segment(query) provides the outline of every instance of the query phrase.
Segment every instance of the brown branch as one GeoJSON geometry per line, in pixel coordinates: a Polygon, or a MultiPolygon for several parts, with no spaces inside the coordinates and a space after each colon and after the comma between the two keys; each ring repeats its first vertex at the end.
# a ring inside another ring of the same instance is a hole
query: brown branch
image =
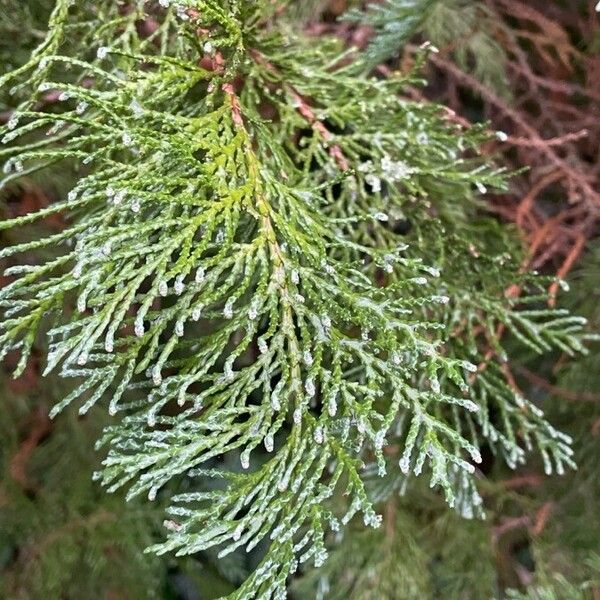
{"type": "Polygon", "coordinates": [[[502,481],[502,486],[509,490],[514,490],[519,489],[525,487],[539,487],[545,479],[541,476],[536,474],[529,474],[525,475],[518,476],[502,481]]]}
{"type": "Polygon", "coordinates": [[[573,402],[578,402],[582,401],[587,402],[600,402],[600,394],[588,392],[576,392],[550,383],[543,378],[522,366],[517,366],[516,370],[519,374],[526,378],[529,382],[543,389],[551,394],[573,402]]]}
{"type": "Polygon", "coordinates": [[[222,87],[223,92],[229,97],[232,111],[232,116],[235,126],[243,126],[244,124],[241,109],[238,98],[234,90],[233,84],[229,83],[224,83],[222,87]]]}
{"type": "Polygon", "coordinates": [[[508,136],[506,143],[516,146],[522,146],[540,149],[541,146],[560,146],[571,142],[580,140],[589,136],[589,132],[586,128],[579,131],[568,133],[564,135],[539,141],[522,137],[508,136]]]}
{"type": "MultiPolygon", "coordinates": [[[[295,103],[299,114],[307,121],[314,131],[318,133],[328,147],[330,156],[332,157],[342,171],[347,171],[351,168],[339,145],[332,143],[333,136],[323,123],[317,118],[311,106],[295,88],[291,84],[284,83],[283,86],[287,88],[295,103]]],[[[269,62],[258,50],[251,49],[250,54],[256,62],[260,64],[272,73],[278,74],[276,67],[269,62]]]]}
{"type": "Polygon", "coordinates": [[[28,480],[27,473],[27,464],[31,455],[40,442],[51,430],[51,422],[45,409],[40,406],[33,415],[33,422],[29,431],[28,435],[10,461],[9,468],[9,473],[14,480],[21,485],[24,490],[31,490],[32,487],[28,480]]]}
{"type": "MultiPolygon", "coordinates": [[[[557,273],[557,277],[560,279],[564,279],[569,273],[585,247],[586,239],[584,235],[579,235],[570,252],[557,273]]],[[[554,306],[556,302],[556,297],[559,287],[559,283],[556,282],[551,285],[549,292],[550,294],[549,305],[554,306]]]]}

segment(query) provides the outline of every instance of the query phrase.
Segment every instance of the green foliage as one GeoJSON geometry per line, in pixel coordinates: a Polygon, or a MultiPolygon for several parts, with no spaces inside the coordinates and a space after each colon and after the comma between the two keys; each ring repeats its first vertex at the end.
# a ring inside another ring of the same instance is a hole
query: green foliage
{"type": "Polygon", "coordinates": [[[360,600],[414,600],[428,598],[450,598],[475,599],[491,597],[495,587],[495,567],[486,527],[476,520],[466,521],[455,513],[446,510],[425,490],[413,490],[408,497],[391,496],[383,507],[383,531],[372,531],[356,522],[346,531],[331,540],[331,557],[322,568],[307,573],[292,589],[299,598],[326,598],[334,600],[345,598],[360,600]],[[465,546],[464,539],[470,540],[465,546]]]}
{"type": "MultiPolygon", "coordinates": [[[[592,590],[600,585],[600,564],[597,554],[597,515],[599,510],[600,488],[597,473],[597,465],[600,446],[597,430],[600,414],[598,408],[598,391],[600,387],[600,357],[596,351],[568,363],[555,373],[556,392],[548,397],[546,403],[553,420],[573,436],[578,466],[577,471],[568,473],[564,478],[550,478],[536,493],[538,500],[552,503],[552,516],[544,534],[535,542],[535,559],[539,569],[530,597],[535,599],[558,598],[593,598],[592,590]],[[563,397],[563,393],[567,395],[568,401],[563,397]]],[[[592,242],[582,263],[573,273],[570,280],[571,292],[568,297],[569,304],[587,317],[589,331],[596,333],[600,332],[600,319],[598,277],[600,270],[600,253],[597,243],[592,242]]],[[[540,369],[540,365],[534,361],[530,369],[540,369]]],[[[533,393],[545,393],[534,386],[533,393]]]]}
{"type": "Polygon", "coordinates": [[[542,586],[533,586],[524,593],[519,592],[515,590],[509,590],[507,597],[511,600],[588,600],[593,599],[597,592],[600,581],[600,556],[594,553],[589,560],[585,561],[587,566],[594,573],[595,578],[578,585],[569,582],[564,576],[557,574],[547,577],[547,583],[542,586]]]}
{"type": "MultiPolygon", "coordinates": [[[[0,57],[1,73],[7,72],[26,62],[30,53],[40,41],[45,38],[48,18],[53,4],[52,0],[30,0],[26,2],[17,2],[13,0],[0,0],[0,31],[3,35],[0,39],[0,57]]],[[[0,92],[0,111],[9,106],[15,106],[7,90],[3,88],[0,92]]]]}
{"type": "Polygon", "coordinates": [[[162,496],[170,502],[167,541],[152,548],[155,552],[236,554],[258,548],[262,558],[232,598],[283,598],[288,576],[310,559],[319,567],[326,560],[326,532],[350,523],[359,512],[366,526],[379,527],[378,504],[426,470],[431,487],[439,486],[446,501],[467,518],[483,514],[474,466],[485,446],[513,468],[536,448],[550,473],[573,465],[569,438],[550,425],[537,406],[516,393],[506,378],[503,329],[530,352],[583,352],[582,319],[544,308],[546,280],[519,272],[520,251],[513,237],[483,214],[478,195],[505,185],[505,175],[479,157],[478,147],[488,137],[483,128],[462,129],[448,121],[441,107],[407,101],[401,93],[414,74],[379,80],[365,74],[365,59],[343,52],[335,40],[306,39],[278,21],[269,2],[195,0],[134,3],[125,11],[113,1],[75,3],[57,0],[47,38],[24,65],[0,79],[24,100],[3,132],[6,191],[25,176],[67,166],[78,180],[65,199],[39,212],[0,223],[1,230],[27,226],[60,212],[66,228],[4,248],[0,256],[15,262],[6,272],[15,279],[1,291],[0,353],[20,352],[17,374],[23,372],[33,348],[44,335],[49,342],[46,370],[76,381],[51,414],[77,402],[83,415],[102,400],[115,418],[99,440],[109,451],[98,476],[110,492],[126,486],[128,498],[162,496]],[[373,468],[387,483],[374,498],[364,481],[373,468]],[[44,110],[36,101],[49,90],[57,93],[60,104],[44,110]],[[524,290],[519,300],[504,292],[515,284],[524,290]]]}
{"type": "Polygon", "coordinates": [[[453,48],[452,59],[460,68],[503,97],[509,98],[511,94],[507,77],[507,61],[506,50],[498,40],[505,37],[509,38],[514,36],[514,32],[500,22],[484,3],[472,0],[451,0],[443,2],[437,1],[420,29],[425,38],[441,48],[453,48]]]}
{"type": "MultiPolygon", "coordinates": [[[[31,413],[29,408],[33,403],[22,397],[4,392],[0,428],[3,441],[0,460],[0,596],[17,600],[30,600],[54,598],[101,598],[110,593],[121,594],[126,590],[129,599],[165,598],[161,593],[165,586],[165,572],[156,558],[144,556],[142,549],[152,542],[161,522],[161,510],[137,503],[127,509],[121,496],[107,496],[89,477],[99,461],[88,441],[98,435],[107,419],[97,411],[84,422],[78,421],[71,412],[49,428],[48,439],[33,448],[29,436],[43,430],[45,416],[41,404],[31,413]]],[[[30,395],[39,399],[39,386],[30,395]]]]}
{"type": "Polygon", "coordinates": [[[345,18],[355,22],[363,22],[374,28],[375,35],[366,51],[365,55],[370,65],[375,65],[398,55],[403,46],[418,35],[438,48],[451,48],[453,60],[459,67],[502,96],[509,97],[510,93],[506,73],[506,51],[498,41],[498,37],[512,37],[515,33],[498,21],[497,17],[481,2],[474,0],[387,0],[382,3],[372,3],[364,13],[358,10],[349,11],[345,18]]]}
{"type": "Polygon", "coordinates": [[[328,3],[327,0],[288,0],[288,6],[284,14],[285,18],[289,19],[291,23],[296,25],[313,21],[317,21],[322,14],[326,11],[328,3]]]}
{"type": "Polygon", "coordinates": [[[365,54],[366,59],[371,66],[376,65],[396,54],[399,48],[403,46],[424,23],[435,6],[440,4],[439,0],[385,0],[381,2],[374,2],[369,4],[366,13],[357,9],[348,12],[344,17],[348,20],[370,26],[374,29],[375,34],[365,54]]]}

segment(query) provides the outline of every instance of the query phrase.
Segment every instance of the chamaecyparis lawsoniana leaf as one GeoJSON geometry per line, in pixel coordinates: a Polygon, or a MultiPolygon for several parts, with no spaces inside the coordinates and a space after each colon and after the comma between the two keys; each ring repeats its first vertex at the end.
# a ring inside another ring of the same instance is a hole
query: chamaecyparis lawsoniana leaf
{"type": "Polygon", "coordinates": [[[4,188],[33,173],[68,164],[78,176],[69,197],[37,213],[2,222],[2,229],[20,227],[60,212],[66,227],[46,237],[22,241],[1,251],[13,281],[0,292],[2,353],[19,350],[23,369],[34,344],[44,336],[48,342],[47,369],[74,379],[73,390],[52,412],[78,402],[83,413],[102,401],[115,418],[100,442],[109,449],[100,478],[110,491],[126,485],[130,495],[172,495],[167,540],[153,550],[185,554],[215,548],[222,554],[266,544],[263,561],[233,597],[283,598],[288,575],[309,558],[320,565],[326,556],[324,535],[359,514],[375,528],[381,521],[362,478],[363,466],[375,462],[380,476],[390,469],[398,482],[428,469],[430,480],[465,517],[483,513],[473,474],[484,443],[513,466],[524,460],[526,448],[538,448],[550,470],[572,464],[568,439],[549,425],[538,408],[516,394],[507,379],[502,330],[534,351],[581,351],[581,319],[541,308],[543,283],[519,271],[514,241],[501,227],[482,216],[475,195],[504,185],[504,175],[477,156],[486,134],[482,128],[464,129],[452,123],[441,107],[406,100],[402,92],[415,76],[370,77],[360,54],[343,52],[336,40],[305,38],[278,19],[272,2],[198,0],[119,3],[57,1],[46,40],[25,65],[0,79],[22,103],[3,132],[4,188]],[[512,285],[524,289],[521,298],[503,292],[512,285]]]}

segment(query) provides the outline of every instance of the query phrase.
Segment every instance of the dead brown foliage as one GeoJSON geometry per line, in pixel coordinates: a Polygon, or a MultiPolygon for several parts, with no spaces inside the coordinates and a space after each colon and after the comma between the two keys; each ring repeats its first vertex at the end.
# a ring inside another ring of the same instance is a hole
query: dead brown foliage
{"type": "Polygon", "coordinates": [[[562,277],[566,276],[580,257],[588,240],[597,234],[600,214],[600,53],[585,52],[598,30],[598,18],[593,1],[580,11],[575,1],[567,9],[552,1],[486,0],[485,4],[497,23],[494,34],[506,53],[506,70],[513,99],[509,102],[452,61],[452,48],[444,49],[431,57],[436,76],[436,98],[463,115],[468,111],[468,100],[474,98],[482,104],[482,115],[498,130],[506,133],[509,139],[492,150],[502,152],[504,162],[516,169],[529,167],[512,181],[511,193],[493,199],[490,208],[502,217],[517,224],[528,243],[531,267],[548,269],[562,277]]]}

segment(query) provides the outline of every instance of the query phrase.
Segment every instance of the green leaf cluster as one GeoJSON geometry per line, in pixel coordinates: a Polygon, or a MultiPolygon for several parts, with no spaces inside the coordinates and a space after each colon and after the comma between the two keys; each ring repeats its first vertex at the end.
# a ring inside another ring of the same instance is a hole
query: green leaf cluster
{"type": "Polygon", "coordinates": [[[452,122],[442,107],[408,100],[403,91],[418,82],[415,72],[378,79],[365,71],[365,59],[331,39],[314,40],[292,31],[270,2],[196,0],[135,2],[125,9],[113,1],[75,3],[57,0],[47,37],[24,65],[0,78],[0,82],[25,98],[3,131],[4,190],[33,174],[69,166],[78,182],[62,201],[33,214],[0,222],[0,229],[10,231],[60,213],[66,226],[56,233],[20,241],[0,251],[13,281],[1,290],[0,354],[20,352],[19,374],[43,334],[49,342],[46,370],[73,380],[72,390],[54,407],[53,416],[72,403],[84,414],[101,402],[115,418],[99,440],[108,452],[98,476],[110,492],[126,486],[128,497],[162,495],[170,501],[167,540],[152,550],[185,554],[214,550],[221,556],[262,547],[262,561],[232,598],[284,598],[288,576],[309,560],[320,566],[326,558],[325,532],[340,529],[360,514],[366,526],[379,527],[381,518],[363,480],[370,465],[395,480],[388,494],[423,473],[466,518],[483,514],[475,469],[484,446],[515,467],[535,448],[550,471],[573,466],[569,438],[550,425],[538,407],[515,392],[507,378],[503,330],[532,352],[584,352],[581,318],[545,308],[547,280],[520,272],[520,250],[512,235],[485,215],[479,195],[506,186],[506,174],[480,157],[479,148],[489,135],[483,127],[463,128],[452,122]],[[38,100],[51,91],[59,102],[48,107],[38,100]],[[520,298],[505,292],[513,285],[523,290],[520,298]]]}

